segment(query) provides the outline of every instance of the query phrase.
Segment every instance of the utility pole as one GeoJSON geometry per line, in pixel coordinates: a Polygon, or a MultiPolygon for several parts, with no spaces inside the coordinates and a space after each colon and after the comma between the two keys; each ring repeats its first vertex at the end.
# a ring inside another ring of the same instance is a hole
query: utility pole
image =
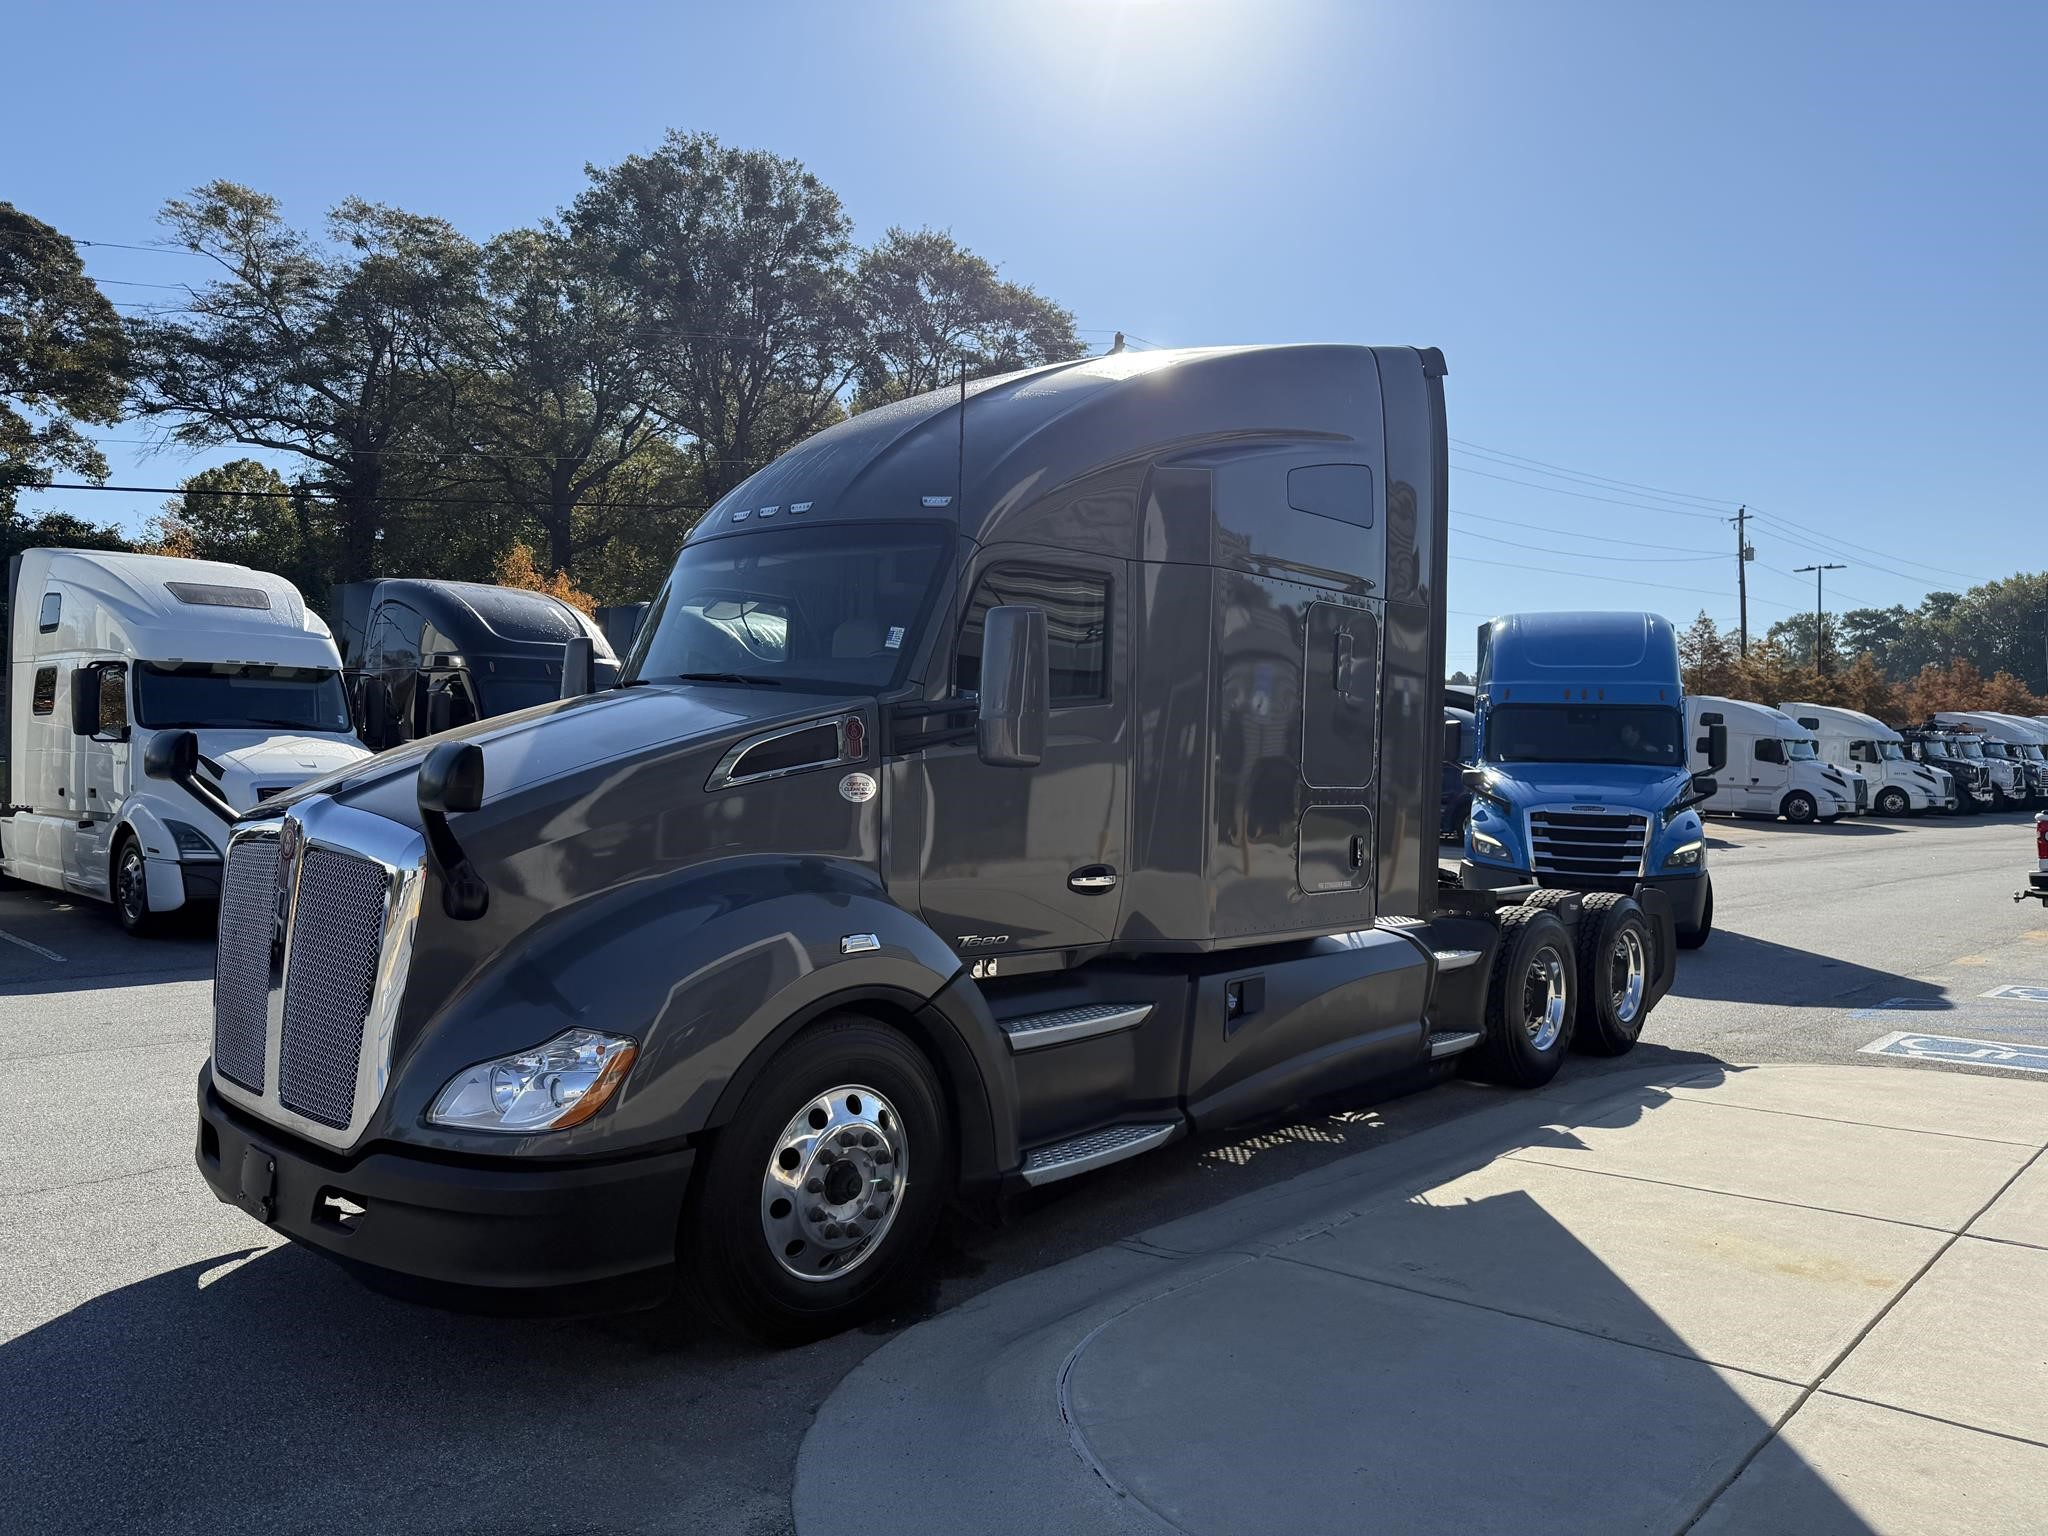
{"type": "Polygon", "coordinates": [[[1822,591],[1823,573],[1829,570],[1838,570],[1848,568],[1844,564],[1832,563],[1795,568],[1795,573],[1801,574],[1812,571],[1816,576],[1815,645],[1816,668],[1821,675],[1825,675],[1826,661],[1824,649],[1822,591]]]}
{"type": "Polygon", "coordinates": [[[1729,520],[1736,525],[1738,538],[1739,643],[1740,656],[1746,658],[1747,648],[1746,563],[1754,558],[1754,549],[1747,543],[1745,531],[1746,504],[1742,504],[1734,518],[1729,520]]]}

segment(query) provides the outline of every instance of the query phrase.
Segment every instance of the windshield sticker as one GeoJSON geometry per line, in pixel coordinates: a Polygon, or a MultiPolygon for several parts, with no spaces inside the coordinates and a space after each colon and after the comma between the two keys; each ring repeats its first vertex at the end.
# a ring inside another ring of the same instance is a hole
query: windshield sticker
{"type": "Polygon", "coordinates": [[[891,626],[887,632],[885,643],[885,649],[893,651],[899,649],[905,637],[906,629],[902,626],[891,626]]]}

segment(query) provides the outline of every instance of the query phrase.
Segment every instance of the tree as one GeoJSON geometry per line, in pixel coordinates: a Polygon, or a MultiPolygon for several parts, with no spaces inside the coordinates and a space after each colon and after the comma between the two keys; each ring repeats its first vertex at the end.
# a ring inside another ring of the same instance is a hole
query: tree
{"type": "Polygon", "coordinates": [[[1677,637],[1683,684],[1687,694],[1727,697],[1738,686],[1736,648],[1703,610],[1677,637]]]}
{"type": "Polygon", "coordinates": [[[317,513],[310,498],[290,486],[274,469],[253,459],[241,458],[196,473],[181,481],[181,490],[148,525],[147,536],[162,552],[242,564],[284,575],[318,604],[326,586],[317,513]]]}
{"type": "Polygon", "coordinates": [[[1863,651],[1847,669],[1837,669],[1828,680],[1832,686],[1832,702],[1842,707],[1858,710],[1892,724],[1905,723],[1898,688],[1887,678],[1872,652],[1863,651]]]}
{"type": "Polygon", "coordinates": [[[213,259],[226,275],[194,292],[185,315],[147,317],[132,327],[140,409],[171,422],[171,438],[191,448],[237,442],[300,456],[334,499],[337,575],[345,581],[373,574],[398,460],[430,447],[424,431],[448,385],[435,363],[457,318],[475,298],[476,249],[443,221],[349,198],[328,216],[329,251],[283,223],[275,198],[219,180],[166,205],[160,218],[184,248],[213,259]]]}
{"type": "Polygon", "coordinates": [[[1072,313],[1025,286],[1002,280],[993,264],[958,245],[949,233],[925,229],[912,232],[892,227],[880,243],[861,254],[855,273],[855,292],[862,333],[856,409],[935,390],[958,380],[963,365],[972,377],[985,377],[1082,354],[1072,313]]]}
{"type": "Polygon", "coordinates": [[[539,525],[547,541],[549,566],[572,572],[582,543],[607,539],[616,519],[604,518],[586,529],[577,511],[585,499],[600,499],[624,464],[664,436],[663,393],[633,293],[588,235],[548,224],[500,236],[488,245],[482,265],[482,300],[457,331],[447,363],[459,382],[449,395],[451,436],[472,466],[480,466],[513,507],[539,525]]]}
{"type": "Polygon", "coordinates": [[[657,151],[586,171],[591,181],[564,217],[574,237],[608,253],[610,271],[630,290],[652,367],[665,391],[660,413],[674,429],[686,434],[705,494],[714,500],[768,460],[838,415],[838,396],[854,375],[858,335],[847,262],[851,247],[849,224],[836,195],[794,160],[723,146],[713,135],[670,133],[657,151]]]}
{"type": "Polygon", "coordinates": [[[589,594],[577,588],[565,572],[557,570],[550,576],[542,576],[536,564],[533,549],[523,542],[514,542],[499,560],[493,574],[498,585],[543,592],[588,614],[594,614],[595,603],[589,594]]]}
{"type": "Polygon", "coordinates": [[[66,471],[100,482],[107,476],[106,460],[78,423],[110,424],[118,420],[127,386],[128,352],[117,311],[87,276],[72,240],[6,202],[0,202],[0,516],[11,517],[19,491],[66,471]]]}

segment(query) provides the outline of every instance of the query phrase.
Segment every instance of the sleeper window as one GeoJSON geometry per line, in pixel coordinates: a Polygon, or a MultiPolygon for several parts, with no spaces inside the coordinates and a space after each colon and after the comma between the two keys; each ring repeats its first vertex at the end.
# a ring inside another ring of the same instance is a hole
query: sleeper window
{"type": "Polygon", "coordinates": [[[56,668],[52,666],[38,669],[34,677],[32,701],[32,711],[35,715],[44,716],[54,713],[56,682],[56,668]]]}
{"type": "Polygon", "coordinates": [[[983,629],[987,611],[993,606],[1018,604],[1041,607],[1047,616],[1050,685],[1049,702],[1053,708],[1104,701],[1108,696],[1108,633],[1110,586],[1107,577],[1086,573],[1004,565],[987,571],[978,582],[963,623],[955,660],[955,688],[966,695],[979,690],[983,629]]]}

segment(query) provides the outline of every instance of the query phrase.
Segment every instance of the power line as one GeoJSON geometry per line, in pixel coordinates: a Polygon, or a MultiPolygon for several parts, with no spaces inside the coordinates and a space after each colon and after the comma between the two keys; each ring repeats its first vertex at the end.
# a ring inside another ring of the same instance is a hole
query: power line
{"type": "MultiPolygon", "coordinates": [[[[101,492],[230,498],[305,499],[342,503],[352,499],[333,492],[305,489],[277,491],[248,489],[214,490],[181,487],[114,485],[47,481],[25,483],[23,488],[47,491],[101,492]]],[[[506,507],[523,504],[510,496],[482,497],[374,493],[358,499],[370,502],[433,505],[506,507]]],[[[596,509],[705,512],[709,507],[659,501],[610,501],[585,499],[574,503],[578,509],[596,509]]]]}
{"type": "MultiPolygon", "coordinates": [[[[1594,573],[1530,566],[1517,562],[1497,561],[1453,554],[1451,558],[1466,563],[1536,573],[1572,577],[1589,581],[1601,581],[1720,599],[1726,595],[1720,592],[1640,580],[1632,577],[1599,575],[1594,573]]],[[[1800,611],[1796,606],[1758,598],[1794,612],[1800,611]]]]}
{"type": "Polygon", "coordinates": [[[1561,550],[1548,546],[1506,539],[1468,529],[1462,536],[1544,553],[1565,555],[1575,559],[1594,560],[1609,562],[1639,564],[1698,563],[1725,559],[1723,555],[1711,554],[1679,556],[1600,555],[1577,551],[1561,550]]]}
{"type": "Polygon", "coordinates": [[[1594,475],[1549,468],[1540,461],[1524,461],[1492,451],[1456,446],[1452,453],[1528,473],[1534,473],[1603,491],[1638,492],[1660,501],[1673,502],[1688,510],[1720,510],[1726,503],[1716,499],[1696,498],[1639,487],[1634,482],[1616,481],[1594,475]]]}
{"type": "Polygon", "coordinates": [[[1624,539],[1537,523],[1485,514],[1472,513],[1462,508],[1450,508],[1452,516],[1467,518],[1605,544],[1719,558],[1724,558],[1714,552],[1690,546],[1672,546],[1668,544],[1624,539]]]}
{"type": "Polygon", "coordinates": [[[1559,475],[1604,484],[1610,487],[1641,491],[1665,498],[1697,502],[1716,508],[1725,507],[1726,498],[1704,496],[1687,492],[1673,492],[1645,484],[1603,476],[1589,471],[1576,470],[1452,436],[1449,441],[1466,450],[1552,472],[1559,475]]]}
{"type": "Polygon", "coordinates": [[[108,248],[159,254],[170,254],[199,257],[206,257],[206,253],[175,245],[148,245],[86,239],[73,237],[72,242],[74,246],[93,248],[108,248]]]}
{"type": "Polygon", "coordinates": [[[1724,514],[1660,506],[1639,501],[1622,500],[1513,478],[1461,464],[1452,466],[1457,473],[1475,475],[1554,494],[1670,515],[1693,517],[1718,522],[1724,514]]]}

